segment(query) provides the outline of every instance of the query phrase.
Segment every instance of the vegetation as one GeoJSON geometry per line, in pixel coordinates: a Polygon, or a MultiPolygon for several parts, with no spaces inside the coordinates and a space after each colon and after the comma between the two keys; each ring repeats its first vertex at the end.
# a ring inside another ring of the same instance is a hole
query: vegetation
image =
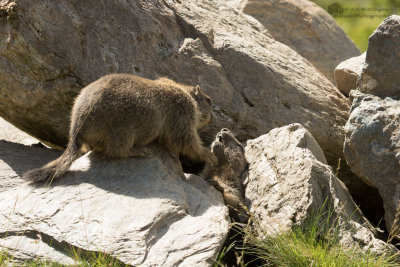
{"type": "MultiPolygon", "coordinates": [[[[75,266],[88,267],[97,267],[104,266],[121,267],[126,266],[126,265],[105,253],[101,252],[92,252],[84,253],[78,252],[74,249],[70,249],[68,254],[71,258],[75,260],[76,264],[75,266]]],[[[38,260],[32,260],[25,262],[22,266],[37,267],[60,267],[64,266],[64,265],[37,259],[38,260]]],[[[13,258],[10,254],[5,251],[0,251],[0,266],[12,266],[13,258]]],[[[21,266],[19,262],[17,266],[21,266]]]]}
{"type": "Polygon", "coordinates": [[[238,260],[240,266],[325,266],[358,266],[379,267],[400,266],[395,255],[390,256],[384,255],[378,256],[368,252],[364,252],[356,248],[345,248],[341,246],[338,237],[340,227],[335,225],[330,212],[321,212],[302,226],[295,226],[291,231],[274,236],[268,235],[261,230],[253,220],[252,226],[248,225],[243,228],[237,225],[232,226],[236,231],[240,231],[243,236],[242,242],[235,241],[225,247],[216,259],[214,267],[231,266],[226,263],[230,250],[235,252],[230,255],[234,254],[238,260]],[[258,227],[258,231],[253,229],[258,227]],[[259,237],[264,235],[264,239],[259,237]]]}
{"type": "Polygon", "coordinates": [[[366,51],[369,37],[372,33],[387,16],[394,14],[399,14],[400,10],[400,0],[312,0],[330,13],[334,17],[336,21],[347,34],[355,43],[362,52],[366,51]]]}

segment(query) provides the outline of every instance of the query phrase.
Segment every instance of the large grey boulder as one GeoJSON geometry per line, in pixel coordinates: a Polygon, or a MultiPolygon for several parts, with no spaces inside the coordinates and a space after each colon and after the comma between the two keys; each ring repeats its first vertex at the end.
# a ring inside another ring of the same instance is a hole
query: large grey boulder
{"type": "Polygon", "coordinates": [[[74,98],[82,87],[110,72],[126,72],[150,78],[165,76],[182,83],[194,85],[198,84],[212,97],[214,104],[214,121],[203,133],[204,140],[211,141],[219,130],[224,127],[232,129],[241,141],[259,136],[274,128],[299,121],[314,135],[326,154],[329,162],[336,164],[337,158],[341,157],[344,138],[343,127],[348,118],[349,102],[315,67],[293,50],[272,38],[260,23],[251,18],[215,1],[155,1],[105,1],[100,3],[94,0],[77,3],[71,0],[51,1],[11,1],[1,1],[0,46],[0,82],[2,86],[0,93],[0,115],[13,124],[39,138],[63,147],[66,143],[69,121],[68,116],[74,98]]]}
{"type": "Polygon", "coordinates": [[[391,98],[382,98],[366,94],[353,90],[350,95],[353,99],[353,103],[349,120],[346,125],[346,137],[344,147],[345,158],[352,171],[372,186],[378,189],[383,202],[385,213],[384,217],[386,222],[387,229],[391,230],[400,196],[400,102],[391,98]]]}
{"type": "Polygon", "coordinates": [[[313,2],[306,0],[234,0],[227,2],[232,6],[245,13],[252,16],[262,23],[271,35],[278,41],[285,44],[297,52],[308,60],[331,81],[334,82],[334,71],[336,66],[341,62],[346,59],[360,55],[360,51],[356,46],[335,21],[326,11],[313,2]]]}
{"type": "Polygon", "coordinates": [[[366,55],[364,52],[362,55],[355,57],[350,58],[342,62],[335,68],[334,75],[337,87],[345,96],[349,96],[350,91],[356,89],[358,80],[361,76],[362,70],[364,66],[366,55]]]}
{"type": "Polygon", "coordinates": [[[365,93],[385,97],[400,97],[400,25],[400,15],[393,15],[386,18],[372,34],[369,38],[368,47],[366,54],[366,63],[358,83],[358,89],[365,93]]]}
{"type": "MultiPolygon", "coordinates": [[[[99,251],[127,264],[145,266],[211,266],[216,255],[221,248],[227,235],[229,226],[228,208],[224,205],[221,194],[200,177],[192,175],[185,177],[181,171],[179,163],[172,159],[169,153],[164,149],[154,147],[153,152],[155,156],[151,159],[135,158],[113,161],[100,158],[94,154],[85,155],[74,162],[69,172],[65,177],[53,182],[50,186],[42,185],[35,186],[21,183],[0,192],[0,246],[7,248],[11,246],[7,238],[40,239],[53,249],[62,254],[71,247],[84,252],[99,251]]],[[[6,149],[0,149],[0,163],[10,166],[10,170],[0,170],[1,184],[5,176],[19,174],[34,166],[24,166],[28,158],[37,158],[36,167],[42,165],[50,156],[45,159],[40,159],[37,152],[31,148],[16,144],[7,143],[6,149]],[[19,152],[22,157],[12,156],[19,152]]],[[[33,248],[37,248],[36,244],[25,243],[15,248],[16,254],[32,255],[33,248]]],[[[48,153],[47,149],[41,148],[42,152],[48,153]]],[[[12,177],[19,181],[18,177],[12,177]]]]}
{"type": "Polygon", "coordinates": [[[246,155],[250,165],[246,193],[247,205],[254,218],[261,228],[264,234],[275,235],[286,231],[295,225],[302,225],[319,213],[323,218],[329,209],[331,213],[331,223],[339,229],[340,242],[346,247],[358,247],[378,254],[395,252],[395,248],[374,237],[375,231],[368,221],[358,209],[346,187],[335,175],[331,167],[327,165],[323,152],[311,134],[300,124],[293,124],[275,129],[258,138],[247,142],[246,155]]]}

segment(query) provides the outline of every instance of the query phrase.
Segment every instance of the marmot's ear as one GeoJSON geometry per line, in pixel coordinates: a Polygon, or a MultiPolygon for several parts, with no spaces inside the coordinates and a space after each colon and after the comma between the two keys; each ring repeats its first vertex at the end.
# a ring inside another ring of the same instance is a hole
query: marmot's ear
{"type": "Polygon", "coordinates": [[[195,90],[195,95],[198,95],[201,91],[200,86],[198,85],[196,85],[195,90]]]}

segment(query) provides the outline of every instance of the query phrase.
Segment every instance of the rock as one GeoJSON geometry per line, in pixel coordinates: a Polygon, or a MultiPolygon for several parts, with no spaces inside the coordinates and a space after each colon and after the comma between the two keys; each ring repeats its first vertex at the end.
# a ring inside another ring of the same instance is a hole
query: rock
{"type": "MultiPolygon", "coordinates": [[[[113,161],[102,159],[92,153],[84,156],[74,162],[68,174],[63,178],[53,182],[50,186],[21,184],[0,193],[0,236],[4,236],[8,233],[24,237],[28,233],[35,236],[40,235],[47,245],[57,244],[57,250],[62,251],[67,245],[84,252],[101,251],[126,264],[146,266],[211,266],[216,255],[221,248],[227,235],[229,225],[228,208],[224,206],[221,194],[201,178],[194,175],[184,177],[177,162],[173,160],[165,149],[153,148],[154,157],[150,159],[134,158],[113,161]]],[[[18,158],[9,156],[17,149],[21,149],[20,145],[8,144],[12,146],[5,150],[0,150],[3,154],[0,158],[11,157],[10,166],[16,165],[28,169],[32,168],[18,162],[18,158]]],[[[25,157],[38,157],[36,152],[26,146],[24,153],[25,157]]],[[[37,168],[47,160],[42,159],[37,168]]],[[[41,148],[42,152],[48,152],[46,148],[41,148]]]]}
{"type": "Polygon", "coordinates": [[[313,134],[325,152],[330,163],[336,164],[337,158],[342,156],[342,146],[344,139],[343,127],[347,120],[350,103],[314,66],[290,48],[274,40],[255,19],[212,1],[199,2],[195,1],[106,1],[100,5],[95,1],[86,1],[77,5],[71,0],[39,2],[10,0],[1,2],[0,45],[0,81],[2,85],[0,93],[0,115],[20,128],[34,136],[60,146],[65,146],[69,122],[68,116],[73,99],[82,87],[110,72],[126,72],[149,78],[165,76],[181,83],[192,85],[199,84],[214,101],[214,122],[201,134],[205,141],[210,142],[221,128],[232,129],[240,141],[259,136],[276,127],[299,121],[313,134]]]}
{"type": "Polygon", "coordinates": [[[29,170],[45,164],[58,157],[60,153],[55,151],[36,146],[28,147],[24,145],[20,144],[13,143],[2,140],[0,140],[0,192],[6,191],[11,188],[19,186],[25,182],[20,178],[23,174],[25,172],[29,170]]]}
{"type": "Polygon", "coordinates": [[[368,47],[366,54],[366,64],[362,71],[361,77],[358,83],[358,89],[365,93],[385,97],[400,97],[400,68],[399,64],[400,60],[400,16],[396,15],[393,15],[386,18],[372,34],[369,38],[368,47]]]}
{"type": "Polygon", "coordinates": [[[336,66],[341,62],[346,59],[360,55],[360,51],[356,46],[335,21],[326,11],[313,2],[306,0],[236,0],[229,3],[241,11],[252,16],[262,23],[271,35],[278,41],[285,44],[297,52],[308,60],[331,81],[334,82],[334,71],[336,66]]]}
{"type": "Polygon", "coordinates": [[[25,170],[33,168],[41,164],[53,160],[60,154],[51,150],[45,151],[38,144],[39,141],[18,129],[0,117],[0,192],[6,191],[10,188],[17,186],[24,182],[18,178],[22,175],[25,170]],[[26,154],[27,146],[31,146],[30,150],[32,154],[26,154]],[[33,153],[35,156],[31,157],[33,153]]]}
{"type": "Polygon", "coordinates": [[[2,140],[10,142],[18,143],[26,145],[30,145],[37,144],[39,141],[36,139],[20,130],[0,117],[0,140],[2,140]]]}
{"type": "Polygon", "coordinates": [[[42,241],[38,235],[33,237],[21,236],[16,236],[10,235],[0,239],[0,248],[12,255],[12,260],[10,263],[16,264],[16,266],[24,266],[23,263],[29,260],[35,259],[36,261],[40,261],[48,263],[52,262],[57,263],[64,265],[76,265],[77,263],[75,260],[61,252],[58,251],[54,248],[42,241]]]}
{"type": "Polygon", "coordinates": [[[346,133],[344,148],[345,158],[352,171],[372,186],[378,189],[379,193],[382,198],[385,212],[385,218],[387,229],[390,230],[392,226],[396,209],[400,198],[400,102],[391,98],[382,98],[366,94],[354,90],[349,94],[353,98],[353,102],[350,117],[345,127],[346,133]]]}
{"type": "Polygon", "coordinates": [[[372,253],[381,254],[385,252],[397,251],[393,247],[374,237],[373,228],[354,203],[346,187],[335,175],[331,167],[327,165],[323,152],[311,134],[300,124],[292,124],[287,126],[275,129],[258,138],[247,142],[246,155],[250,165],[246,191],[247,205],[250,211],[265,233],[275,235],[287,230],[296,225],[301,225],[317,214],[330,210],[332,214],[331,221],[338,225],[340,242],[347,247],[360,247],[364,249],[370,249],[372,253]]]}
{"type": "Polygon", "coordinates": [[[361,75],[362,69],[364,66],[365,61],[366,53],[363,53],[362,55],[348,59],[340,63],[335,69],[334,74],[337,88],[346,96],[349,96],[350,91],[357,88],[357,82],[361,75]]]}

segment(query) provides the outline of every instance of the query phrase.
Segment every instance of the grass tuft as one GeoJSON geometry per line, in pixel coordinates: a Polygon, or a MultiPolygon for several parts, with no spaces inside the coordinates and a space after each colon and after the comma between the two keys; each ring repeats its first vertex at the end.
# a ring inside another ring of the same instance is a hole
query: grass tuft
{"type": "MultiPolygon", "coordinates": [[[[75,260],[76,264],[72,266],[89,267],[96,267],[105,266],[118,267],[129,266],[122,263],[116,259],[107,254],[103,252],[87,252],[83,253],[80,251],[73,248],[69,251],[68,256],[75,260]]],[[[61,264],[47,261],[47,260],[34,259],[23,262],[23,263],[19,262],[15,263],[12,255],[3,250],[4,251],[0,251],[0,266],[18,266],[41,267],[59,267],[66,266],[61,264]]]]}
{"type": "Polygon", "coordinates": [[[232,231],[241,232],[243,238],[241,242],[236,241],[228,245],[226,249],[218,255],[214,266],[230,266],[226,264],[227,250],[236,250],[236,258],[239,266],[329,266],[355,266],[382,267],[399,266],[398,255],[375,255],[367,251],[363,251],[358,248],[353,248],[343,247],[339,241],[339,234],[343,226],[339,226],[331,211],[319,211],[301,226],[294,226],[290,231],[274,235],[267,234],[261,227],[261,225],[251,216],[248,224],[244,227],[241,225],[233,225],[232,231]]]}

